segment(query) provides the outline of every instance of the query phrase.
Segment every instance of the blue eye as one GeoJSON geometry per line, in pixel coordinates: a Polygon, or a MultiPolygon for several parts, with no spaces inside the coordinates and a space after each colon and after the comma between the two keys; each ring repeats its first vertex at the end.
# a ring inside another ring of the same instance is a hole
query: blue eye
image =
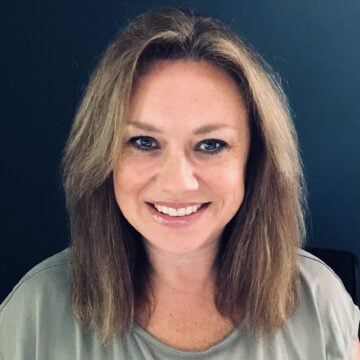
{"type": "Polygon", "coordinates": [[[148,151],[152,150],[157,149],[160,147],[158,143],[154,138],[147,136],[135,136],[137,137],[133,137],[128,140],[128,143],[137,149],[143,151],[148,151]]]}
{"type": "Polygon", "coordinates": [[[216,154],[228,147],[227,143],[221,140],[213,139],[209,139],[202,141],[196,145],[195,150],[198,151],[211,155],[216,154]]]}

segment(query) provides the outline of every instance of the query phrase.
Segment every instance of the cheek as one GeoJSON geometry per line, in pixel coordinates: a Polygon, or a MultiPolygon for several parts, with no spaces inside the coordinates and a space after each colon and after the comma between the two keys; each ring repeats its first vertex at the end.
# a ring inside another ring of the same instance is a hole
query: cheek
{"type": "Polygon", "coordinates": [[[230,217],[230,218],[234,216],[241,206],[243,202],[245,193],[245,174],[244,169],[235,164],[231,167],[223,168],[221,172],[211,174],[211,188],[216,196],[219,202],[218,203],[221,208],[225,210],[224,216],[230,217]]]}
{"type": "Polygon", "coordinates": [[[126,196],[140,191],[149,181],[153,177],[154,167],[149,164],[145,164],[141,162],[131,161],[132,162],[122,161],[114,171],[114,188],[117,200],[119,200],[126,196]]]}
{"type": "Polygon", "coordinates": [[[212,171],[208,171],[208,184],[210,184],[213,189],[219,192],[219,194],[226,194],[230,193],[237,196],[244,193],[245,175],[244,169],[237,164],[229,164],[229,166],[224,167],[220,169],[215,169],[212,171]]]}

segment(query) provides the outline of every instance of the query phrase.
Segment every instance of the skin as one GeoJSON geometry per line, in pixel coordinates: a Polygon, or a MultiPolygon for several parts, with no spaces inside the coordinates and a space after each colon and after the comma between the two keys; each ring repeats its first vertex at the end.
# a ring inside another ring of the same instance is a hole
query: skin
{"type": "MultiPolygon", "coordinates": [[[[162,61],[157,63],[139,80],[133,94],[124,147],[118,164],[114,170],[114,187],[116,200],[124,216],[142,235],[154,272],[152,283],[156,296],[154,300],[155,310],[146,328],[151,333],[168,344],[184,350],[201,350],[219,341],[233,329],[232,324],[218,314],[213,301],[214,292],[212,266],[216,254],[220,236],[224,228],[241,206],[244,196],[245,167],[249,149],[250,136],[247,112],[237,86],[230,76],[207,62],[185,61],[162,61]],[[208,203],[207,207],[191,219],[159,217],[148,203],[163,203],[176,208],[199,203],[208,203]]],[[[141,324],[141,315],[138,320],[141,324]]]]}
{"type": "Polygon", "coordinates": [[[144,237],[149,252],[164,259],[179,260],[179,264],[186,263],[195,255],[206,252],[206,258],[215,253],[219,237],[225,226],[235,214],[243,201],[244,189],[245,168],[249,147],[249,132],[247,112],[235,83],[227,74],[204,62],[186,61],[158,62],[137,84],[132,100],[124,150],[118,165],[114,171],[114,183],[116,200],[125,217],[144,237]],[[178,218],[178,223],[166,224],[152,214],[147,203],[165,203],[173,207],[183,207],[190,204],[209,203],[203,214],[194,221],[188,221],[184,218],[178,218]],[[209,143],[209,139],[217,139],[209,143]]]}
{"type": "Polygon", "coordinates": [[[352,359],[355,360],[360,360],[360,343],[359,341],[355,341],[353,347],[353,355],[352,359]]]}

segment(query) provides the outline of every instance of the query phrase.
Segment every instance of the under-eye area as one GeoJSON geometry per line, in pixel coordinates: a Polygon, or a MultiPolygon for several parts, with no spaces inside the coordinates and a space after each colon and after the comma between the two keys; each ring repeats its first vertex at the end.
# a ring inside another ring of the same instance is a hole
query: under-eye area
{"type": "Polygon", "coordinates": [[[150,203],[147,203],[150,207],[154,209],[160,213],[175,217],[184,216],[188,216],[194,213],[195,213],[201,209],[208,207],[210,203],[209,201],[208,203],[204,203],[185,207],[181,208],[177,208],[177,209],[161,205],[154,204],[150,203]]]}

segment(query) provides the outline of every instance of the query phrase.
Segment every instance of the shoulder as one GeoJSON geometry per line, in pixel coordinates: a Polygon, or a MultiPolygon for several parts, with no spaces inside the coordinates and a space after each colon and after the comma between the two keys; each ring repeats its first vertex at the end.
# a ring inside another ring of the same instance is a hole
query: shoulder
{"type": "Polygon", "coordinates": [[[298,251],[298,261],[300,273],[300,276],[304,285],[305,285],[313,290],[326,291],[334,291],[333,287],[328,287],[327,285],[331,284],[337,289],[345,290],[341,280],[335,273],[326,263],[310,253],[304,250],[300,249],[298,251]]]}
{"type": "Polygon", "coordinates": [[[360,313],[358,307],[353,303],[352,299],[346,290],[341,280],[330,267],[318,258],[303,250],[299,250],[298,259],[301,284],[301,301],[300,306],[297,312],[299,318],[304,323],[308,322],[309,326],[317,327],[321,336],[318,341],[322,341],[328,352],[338,353],[342,349],[346,351],[351,348],[351,344],[357,337],[360,318],[360,313]]]}
{"type": "Polygon", "coordinates": [[[48,339],[49,346],[55,347],[57,343],[53,343],[64,330],[71,331],[74,322],[72,316],[68,276],[69,260],[69,250],[65,250],[45,260],[30,270],[19,282],[0,306],[0,358],[13,359],[36,358],[37,346],[39,339],[48,339]]]}
{"type": "Polygon", "coordinates": [[[343,302],[343,305],[354,305],[352,300],[339,276],[323,261],[306,251],[299,248],[298,257],[298,262],[303,291],[311,292],[314,296],[318,296],[319,300],[331,300],[332,302],[336,301],[343,302]]]}
{"type": "Polygon", "coordinates": [[[317,304],[323,306],[341,306],[341,309],[348,310],[346,309],[357,311],[357,307],[354,305],[351,297],[347,292],[341,280],[331,268],[324,262],[315,256],[304,250],[299,250],[298,259],[301,283],[302,288],[302,292],[306,299],[314,301],[317,304]]]}
{"type": "Polygon", "coordinates": [[[24,296],[28,301],[37,299],[39,296],[43,296],[43,291],[53,291],[57,289],[62,293],[67,286],[68,282],[69,254],[69,249],[66,249],[61,252],[53,256],[46,259],[34,267],[27,273],[23,277],[0,306],[0,317],[5,308],[17,302],[24,296]]]}

